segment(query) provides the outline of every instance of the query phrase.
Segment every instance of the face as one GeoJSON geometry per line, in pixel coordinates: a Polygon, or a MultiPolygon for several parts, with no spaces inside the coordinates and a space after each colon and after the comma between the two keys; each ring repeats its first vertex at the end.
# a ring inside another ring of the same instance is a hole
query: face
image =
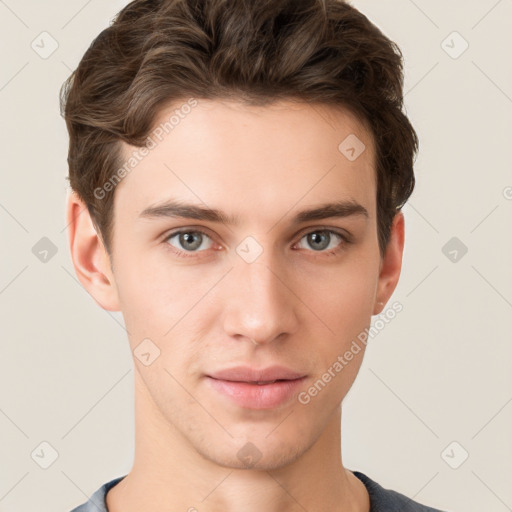
{"type": "MultiPolygon", "coordinates": [[[[175,125],[119,183],[115,193],[112,250],[113,273],[109,275],[111,308],[122,310],[134,359],[138,384],[150,401],[150,416],[181,436],[192,450],[221,466],[234,467],[277,468],[292,461],[309,449],[327,428],[356,377],[364,352],[364,343],[356,353],[353,343],[378,310],[377,301],[387,301],[399,276],[384,272],[377,239],[375,153],[372,137],[355,117],[343,110],[286,101],[263,107],[248,107],[234,102],[201,100],[175,125]],[[352,347],[352,358],[339,362],[352,347]],[[280,379],[272,384],[255,384],[256,379],[265,382],[280,379]],[[257,373],[274,366],[275,373],[257,373]]],[[[154,126],[166,121],[177,105],[162,111],[154,126]]],[[[136,148],[123,146],[127,160],[136,148]]]]}

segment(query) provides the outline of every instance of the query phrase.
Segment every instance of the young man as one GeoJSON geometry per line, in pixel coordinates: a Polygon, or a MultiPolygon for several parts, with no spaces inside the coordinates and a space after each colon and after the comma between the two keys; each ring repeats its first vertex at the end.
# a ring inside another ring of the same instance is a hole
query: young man
{"type": "Polygon", "coordinates": [[[341,453],[341,404],[361,367],[371,316],[382,313],[399,279],[404,241],[404,219],[400,210],[414,188],[413,162],[418,139],[402,108],[402,63],[399,49],[353,7],[339,0],[135,0],[121,11],[112,25],[97,37],[62,90],[63,110],[70,136],[69,163],[71,188],[67,210],[71,256],[78,278],[97,303],[106,310],[122,311],[135,363],[136,428],[135,459],[130,473],[105,484],[74,512],[242,511],[247,512],[343,511],[348,512],[434,511],[395,492],[386,490],[363,473],[344,468],[341,453]]]}

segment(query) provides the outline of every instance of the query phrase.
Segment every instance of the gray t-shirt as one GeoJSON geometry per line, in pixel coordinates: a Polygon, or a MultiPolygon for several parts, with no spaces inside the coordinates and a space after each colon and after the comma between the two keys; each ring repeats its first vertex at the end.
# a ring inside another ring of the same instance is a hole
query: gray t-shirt
{"type": "MultiPolygon", "coordinates": [[[[385,489],[361,472],[356,471],[352,471],[354,475],[362,481],[366,488],[370,498],[370,512],[444,512],[427,506],[414,501],[399,493],[391,490],[385,489]]],[[[124,475],[102,485],[90,498],[87,502],[73,509],[71,512],[108,512],[105,499],[108,491],[127,475],[124,475]]]]}

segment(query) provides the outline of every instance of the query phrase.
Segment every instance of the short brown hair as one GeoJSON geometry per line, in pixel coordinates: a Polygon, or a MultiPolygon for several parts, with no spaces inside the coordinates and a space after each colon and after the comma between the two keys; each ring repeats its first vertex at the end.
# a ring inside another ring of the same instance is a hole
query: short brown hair
{"type": "Polygon", "coordinates": [[[376,152],[378,239],[382,255],[387,245],[394,216],[406,202],[414,188],[413,160],[418,147],[417,135],[403,110],[403,61],[400,49],[360,12],[343,0],[134,0],[119,12],[110,26],[101,32],[88,48],[78,66],[60,89],[61,109],[70,137],[68,159],[70,185],[86,205],[110,255],[113,229],[114,188],[98,198],[94,191],[110,179],[122,163],[119,140],[142,148],[160,108],[183,98],[231,99],[253,104],[264,105],[280,99],[294,99],[347,108],[369,126],[374,137],[376,152]]]}

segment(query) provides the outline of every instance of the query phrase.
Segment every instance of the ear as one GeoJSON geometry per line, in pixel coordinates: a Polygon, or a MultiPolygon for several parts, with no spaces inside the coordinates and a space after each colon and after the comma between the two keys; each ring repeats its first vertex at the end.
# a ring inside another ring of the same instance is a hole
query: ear
{"type": "Polygon", "coordinates": [[[381,313],[390,297],[395,289],[398,282],[401,270],[404,242],[404,217],[402,212],[398,212],[393,219],[389,241],[384,254],[381,260],[376,297],[372,316],[381,313]]]}
{"type": "Polygon", "coordinates": [[[66,214],[68,229],[68,239],[71,256],[77,277],[88,292],[103,309],[111,311],[120,311],[118,294],[111,266],[110,258],[104,246],[101,236],[98,235],[88,210],[84,203],[73,190],[72,190],[68,197],[66,214]]]}

